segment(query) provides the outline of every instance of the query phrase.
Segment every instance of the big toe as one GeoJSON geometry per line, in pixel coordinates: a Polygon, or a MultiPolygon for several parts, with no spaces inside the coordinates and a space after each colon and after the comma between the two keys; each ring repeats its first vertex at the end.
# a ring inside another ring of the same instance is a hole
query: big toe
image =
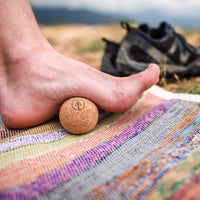
{"type": "Polygon", "coordinates": [[[128,77],[122,78],[121,80],[117,80],[117,89],[114,96],[113,97],[113,102],[109,109],[110,109],[115,112],[121,112],[126,110],[133,106],[138,100],[141,96],[144,91],[148,89],[159,81],[160,69],[157,64],[150,64],[148,68],[144,71],[137,74],[132,75],[128,77]]]}

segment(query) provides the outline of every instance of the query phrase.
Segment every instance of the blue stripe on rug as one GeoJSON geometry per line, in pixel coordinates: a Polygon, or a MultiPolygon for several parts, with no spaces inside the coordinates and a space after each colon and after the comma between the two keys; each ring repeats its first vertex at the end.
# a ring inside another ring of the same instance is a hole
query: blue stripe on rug
{"type": "Polygon", "coordinates": [[[0,117],[0,124],[3,124],[1,117],[1,114],[0,117]]]}

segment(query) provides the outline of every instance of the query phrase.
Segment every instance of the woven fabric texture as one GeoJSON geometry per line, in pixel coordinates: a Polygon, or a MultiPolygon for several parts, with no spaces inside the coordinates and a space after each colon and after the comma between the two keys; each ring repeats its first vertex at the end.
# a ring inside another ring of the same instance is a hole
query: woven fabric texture
{"type": "Polygon", "coordinates": [[[103,117],[98,123],[95,129],[88,134],[80,135],[73,135],[64,130],[57,119],[51,121],[33,128],[16,130],[8,129],[1,123],[0,127],[0,199],[46,199],[59,200],[63,199],[72,200],[93,200],[97,199],[102,200],[142,199],[146,200],[181,199],[200,199],[200,107],[198,95],[178,94],[169,93],[155,86],[144,94],[137,104],[125,113],[113,114],[103,117]]]}

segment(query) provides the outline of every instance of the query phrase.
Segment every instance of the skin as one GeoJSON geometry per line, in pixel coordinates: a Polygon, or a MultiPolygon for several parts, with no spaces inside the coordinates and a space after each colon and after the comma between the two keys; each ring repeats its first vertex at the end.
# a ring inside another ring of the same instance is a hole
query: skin
{"type": "Polygon", "coordinates": [[[85,64],[62,55],[55,51],[42,34],[36,21],[29,1],[25,0],[1,0],[0,11],[0,103],[0,114],[5,125],[10,128],[25,128],[38,125],[52,118],[57,115],[60,107],[64,100],[73,96],[78,96],[85,97],[93,101],[102,109],[112,112],[121,112],[127,110],[136,103],[142,92],[158,82],[160,70],[156,64],[151,64],[148,69],[138,74],[123,78],[111,76],[95,69],[85,64]]]}

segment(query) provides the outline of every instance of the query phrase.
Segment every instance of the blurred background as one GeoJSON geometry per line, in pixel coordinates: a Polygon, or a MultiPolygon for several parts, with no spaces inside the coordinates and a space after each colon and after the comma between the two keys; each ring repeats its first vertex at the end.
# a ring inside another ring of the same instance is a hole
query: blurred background
{"type": "Polygon", "coordinates": [[[37,18],[40,24],[45,24],[68,23],[84,23],[88,24],[111,23],[117,23],[124,18],[133,20],[140,23],[144,22],[146,23],[155,24],[159,22],[164,20],[169,22],[173,25],[177,25],[185,28],[196,29],[200,28],[200,1],[198,0],[138,0],[140,1],[132,0],[75,0],[31,0],[37,18]]]}
{"type": "MultiPolygon", "coordinates": [[[[119,26],[122,20],[130,21],[133,26],[137,26],[142,23],[157,27],[160,23],[164,21],[171,25],[179,33],[185,37],[186,41],[195,46],[200,46],[200,0],[122,0],[51,0],[31,0],[32,8],[43,33],[47,39],[56,50],[64,55],[81,61],[100,70],[102,56],[104,52],[105,44],[102,40],[103,37],[116,42],[120,42],[127,32],[119,26]]],[[[192,77],[189,79],[181,79],[176,76],[173,80],[167,80],[164,76],[160,80],[159,85],[170,91],[177,92],[183,92],[200,94],[200,77],[192,77]]]]}

